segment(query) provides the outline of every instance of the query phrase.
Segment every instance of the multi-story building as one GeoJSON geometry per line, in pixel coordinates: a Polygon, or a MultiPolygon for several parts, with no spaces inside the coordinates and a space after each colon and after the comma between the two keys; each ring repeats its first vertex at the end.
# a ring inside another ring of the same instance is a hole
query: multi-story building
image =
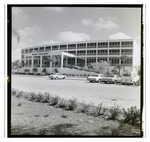
{"type": "Polygon", "coordinates": [[[36,67],[38,69],[38,73],[40,73],[45,66],[50,74],[52,70],[52,66],[51,61],[46,61],[46,59],[55,56],[59,57],[60,61],[60,64],[57,64],[57,67],[61,69],[60,71],[62,72],[63,66],[63,64],[67,64],[77,66],[89,66],[90,63],[96,63],[100,61],[106,61],[110,63],[110,70],[114,68],[115,66],[120,64],[124,65],[126,70],[128,70],[132,71],[134,66],[139,64],[139,52],[138,48],[136,48],[134,43],[134,39],[118,39],[113,40],[107,40],[87,41],[80,42],[64,43],[50,44],[39,46],[33,46],[21,49],[21,59],[25,64],[26,65],[22,68],[22,72],[25,69],[29,69],[32,73],[32,69],[36,67]],[[120,57],[124,55],[128,55],[128,59],[124,62],[120,60],[120,57]]]}

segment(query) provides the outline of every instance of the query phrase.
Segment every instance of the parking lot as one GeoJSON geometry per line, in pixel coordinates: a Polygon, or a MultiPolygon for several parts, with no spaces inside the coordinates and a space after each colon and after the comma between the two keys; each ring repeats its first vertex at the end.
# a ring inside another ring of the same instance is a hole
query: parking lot
{"type": "Polygon", "coordinates": [[[52,80],[47,77],[49,76],[42,76],[22,75],[12,75],[12,81],[11,79],[12,87],[19,90],[31,92],[31,91],[38,92],[47,92],[51,93],[55,95],[55,94],[63,98],[64,98],[68,99],[73,97],[77,99],[80,103],[81,102],[85,101],[87,103],[92,102],[96,105],[102,102],[105,106],[110,106],[114,105],[114,103],[121,105],[122,108],[129,108],[132,106],[136,106],[140,109],[140,87],[138,86],[129,85],[115,84],[92,83],[91,83],[84,78],[69,78],[62,80],[52,80]]]}

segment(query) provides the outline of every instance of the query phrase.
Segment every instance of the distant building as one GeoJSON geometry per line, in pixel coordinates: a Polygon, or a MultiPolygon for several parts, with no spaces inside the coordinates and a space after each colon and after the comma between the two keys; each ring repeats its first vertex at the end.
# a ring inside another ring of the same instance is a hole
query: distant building
{"type": "MultiPolygon", "coordinates": [[[[49,61],[46,60],[54,55],[58,60],[59,57],[59,60],[55,66],[56,67],[57,67],[60,72],[65,73],[69,73],[69,68],[68,71],[65,67],[69,65],[86,67],[90,65],[90,63],[95,63],[103,61],[106,61],[110,63],[110,70],[112,70],[116,65],[123,64],[123,63],[119,58],[123,55],[127,55],[129,58],[125,61],[124,65],[126,70],[132,71],[134,66],[139,64],[139,52],[138,47],[135,47],[134,40],[135,39],[117,39],[113,40],[108,40],[88,41],[76,42],[68,43],[64,43],[50,44],[35,46],[28,47],[21,50],[21,59],[25,64],[25,65],[22,69],[22,73],[25,69],[29,69],[31,73],[33,68],[37,68],[38,69],[38,73],[42,72],[42,68],[46,68],[48,73],[51,73],[52,71],[53,64],[49,61]]],[[[70,70],[72,73],[73,71],[70,70]]]]}

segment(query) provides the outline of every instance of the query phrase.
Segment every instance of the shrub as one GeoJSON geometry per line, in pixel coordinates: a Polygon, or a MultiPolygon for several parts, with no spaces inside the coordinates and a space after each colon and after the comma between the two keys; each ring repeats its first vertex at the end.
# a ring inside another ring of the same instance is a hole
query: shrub
{"type": "Polygon", "coordinates": [[[73,99],[69,99],[67,103],[67,108],[66,106],[65,110],[74,110],[77,106],[77,101],[74,97],[73,99]]]}
{"type": "Polygon", "coordinates": [[[103,104],[101,103],[99,104],[98,105],[96,108],[94,113],[96,117],[98,117],[102,115],[104,115],[105,111],[106,113],[107,107],[103,106],[103,104]]]}
{"type": "Polygon", "coordinates": [[[37,101],[37,94],[33,93],[35,92],[30,92],[32,93],[29,93],[29,98],[27,98],[31,101],[37,101]]]}
{"type": "Polygon", "coordinates": [[[133,125],[138,124],[139,124],[140,120],[140,110],[137,109],[136,106],[132,106],[129,110],[128,108],[127,111],[124,109],[123,109],[125,120],[124,118],[124,123],[133,124],[133,125]]]}
{"type": "Polygon", "coordinates": [[[67,101],[64,99],[60,99],[57,105],[57,107],[62,108],[66,108],[67,106],[67,101]]]}
{"type": "Polygon", "coordinates": [[[35,74],[38,70],[37,68],[33,68],[32,70],[35,74]]]}
{"type": "Polygon", "coordinates": [[[16,94],[16,90],[14,89],[12,89],[12,95],[15,96],[16,94]]]}
{"type": "Polygon", "coordinates": [[[52,97],[51,98],[49,101],[49,105],[54,106],[57,104],[60,98],[60,97],[56,95],[52,97]]]}
{"type": "Polygon", "coordinates": [[[78,110],[83,113],[88,113],[93,105],[93,103],[88,103],[87,105],[84,101],[82,104],[81,102],[81,108],[78,110]]]}
{"type": "Polygon", "coordinates": [[[118,115],[120,114],[122,110],[119,108],[121,107],[115,104],[113,105],[115,106],[110,107],[109,112],[108,118],[109,120],[113,120],[117,119],[118,115]]]}
{"type": "Polygon", "coordinates": [[[50,98],[50,94],[46,92],[44,94],[40,93],[37,95],[39,95],[39,99],[41,103],[48,103],[50,98]]]}
{"type": "Polygon", "coordinates": [[[17,91],[16,93],[16,97],[19,97],[17,98],[22,97],[22,95],[23,91],[17,91]]]}

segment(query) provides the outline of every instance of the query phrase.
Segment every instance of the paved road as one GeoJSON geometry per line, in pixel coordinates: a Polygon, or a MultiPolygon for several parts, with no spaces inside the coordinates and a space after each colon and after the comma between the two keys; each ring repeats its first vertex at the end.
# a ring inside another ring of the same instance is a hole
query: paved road
{"type": "Polygon", "coordinates": [[[121,105],[121,107],[125,108],[129,108],[132,106],[136,106],[140,109],[140,87],[130,85],[112,84],[92,83],[89,82],[85,79],[80,79],[82,80],[76,79],[68,79],[70,78],[63,80],[51,80],[47,77],[37,76],[15,75],[12,75],[12,87],[16,89],[22,90],[32,92],[30,91],[39,92],[50,92],[53,94],[55,94],[68,99],[73,97],[77,98],[80,102],[84,101],[88,103],[88,102],[92,102],[96,105],[102,102],[107,106],[111,106],[115,103],[121,105]]]}

